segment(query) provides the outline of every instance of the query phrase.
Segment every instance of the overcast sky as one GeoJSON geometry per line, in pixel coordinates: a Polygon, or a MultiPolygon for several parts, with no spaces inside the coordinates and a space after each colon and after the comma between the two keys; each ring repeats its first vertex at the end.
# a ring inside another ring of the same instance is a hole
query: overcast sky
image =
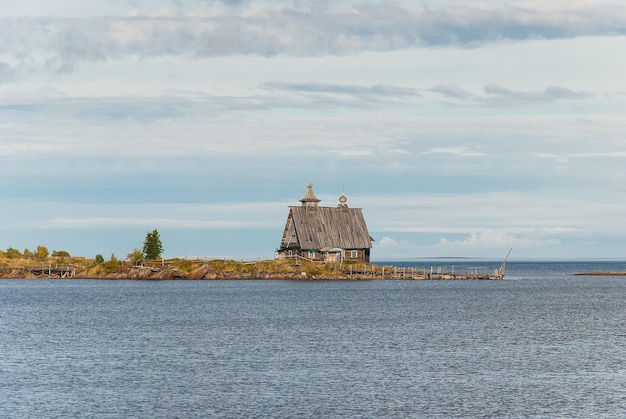
{"type": "Polygon", "coordinates": [[[343,191],[350,206],[362,208],[374,241],[372,260],[449,256],[500,258],[513,246],[512,259],[626,258],[626,3],[617,0],[519,1],[266,1],[156,0],[23,0],[0,3],[0,248],[35,249],[37,245],[90,257],[114,253],[121,258],[142,244],[148,230],[159,229],[167,257],[197,256],[253,259],[272,257],[281,237],[290,204],[296,206],[311,181],[322,205],[336,206],[343,191]]]}

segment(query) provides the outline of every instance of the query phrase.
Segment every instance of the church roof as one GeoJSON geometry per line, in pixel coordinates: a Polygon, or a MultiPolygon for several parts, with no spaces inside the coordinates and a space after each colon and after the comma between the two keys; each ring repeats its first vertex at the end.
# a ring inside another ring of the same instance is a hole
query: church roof
{"type": "Polygon", "coordinates": [[[346,204],[347,198],[342,193],[337,207],[322,207],[318,206],[319,201],[312,189],[313,184],[308,183],[305,195],[301,200],[303,206],[291,206],[281,244],[281,249],[298,247],[302,249],[318,250],[331,248],[356,249],[371,248],[372,239],[369,234],[361,208],[349,208],[346,204]]]}
{"type": "Polygon", "coordinates": [[[303,207],[291,207],[289,216],[292,220],[297,242],[302,249],[312,249],[333,248],[353,249],[372,248],[370,237],[364,217],[360,208],[335,207],[318,207],[314,209],[302,206],[303,207]]]}

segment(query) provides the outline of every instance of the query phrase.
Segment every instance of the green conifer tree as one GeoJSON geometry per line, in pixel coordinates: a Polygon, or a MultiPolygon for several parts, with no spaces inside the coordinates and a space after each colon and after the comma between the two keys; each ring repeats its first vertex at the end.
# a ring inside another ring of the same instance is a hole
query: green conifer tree
{"type": "Polygon", "coordinates": [[[159,258],[163,252],[163,246],[160,237],[159,233],[156,228],[152,232],[148,232],[144,241],[143,248],[143,253],[146,259],[151,260],[159,258]]]}

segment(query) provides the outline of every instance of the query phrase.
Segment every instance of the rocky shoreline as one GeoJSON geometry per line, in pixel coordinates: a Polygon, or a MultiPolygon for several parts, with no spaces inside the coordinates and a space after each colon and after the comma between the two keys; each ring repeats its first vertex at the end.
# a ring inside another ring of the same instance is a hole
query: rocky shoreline
{"type": "Polygon", "coordinates": [[[79,279],[108,280],[288,280],[398,280],[402,279],[419,280],[500,280],[504,279],[504,275],[471,272],[467,273],[437,273],[408,269],[397,270],[392,268],[373,265],[364,265],[358,270],[353,268],[348,270],[336,269],[325,270],[315,266],[307,268],[281,270],[284,265],[274,263],[254,265],[248,264],[235,264],[225,269],[210,263],[196,264],[191,269],[184,269],[174,266],[154,266],[137,265],[121,267],[113,272],[104,272],[93,268],[81,269],[67,268],[0,268],[0,278],[11,279],[79,279]]]}
{"type": "MultiPolygon", "coordinates": [[[[176,268],[158,268],[142,266],[133,266],[114,273],[107,273],[95,274],[88,271],[76,272],[70,277],[63,279],[124,280],[244,280],[249,279],[288,280],[322,280],[373,279],[365,276],[329,275],[312,275],[305,272],[267,272],[263,271],[243,272],[229,272],[217,271],[207,264],[199,267],[187,273],[176,268]]],[[[25,269],[0,269],[0,278],[7,279],[59,279],[61,276],[35,275],[25,269]]]]}
{"type": "Polygon", "coordinates": [[[177,269],[167,268],[162,269],[138,266],[135,266],[121,272],[112,273],[101,275],[92,275],[77,273],[76,278],[93,279],[109,279],[113,280],[118,279],[147,280],[219,280],[236,279],[236,280],[249,279],[341,279],[341,276],[332,277],[310,276],[306,272],[294,273],[262,272],[245,272],[241,273],[233,272],[222,272],[216,271],[209,265],[202,265],[188,273],[186,273],[177,269]]]}

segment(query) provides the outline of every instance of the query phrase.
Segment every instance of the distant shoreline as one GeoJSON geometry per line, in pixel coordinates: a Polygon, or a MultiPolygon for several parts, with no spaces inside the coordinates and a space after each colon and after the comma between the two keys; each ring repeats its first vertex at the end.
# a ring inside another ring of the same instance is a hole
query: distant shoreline
{"type": "Polygon", "coordinates": [[[575,273],[572,275],[583,276],[626,276],[626,272],[621,271],[618,271],[614,272],[585,272],[575,273]]]}

